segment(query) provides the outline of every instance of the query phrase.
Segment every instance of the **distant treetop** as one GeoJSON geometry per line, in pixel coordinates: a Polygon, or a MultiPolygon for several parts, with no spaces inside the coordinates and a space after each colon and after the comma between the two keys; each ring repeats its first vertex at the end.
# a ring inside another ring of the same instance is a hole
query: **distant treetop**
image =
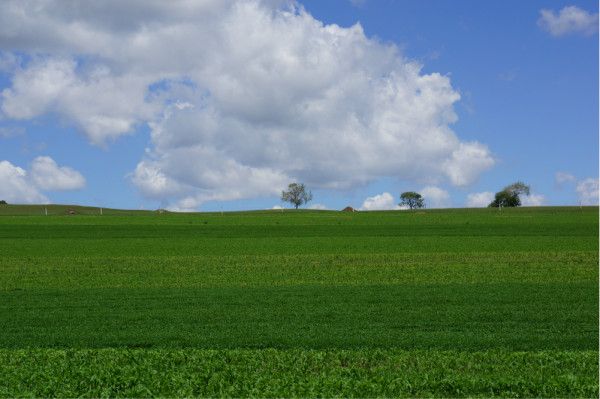
{"type": "Polygon", "coordinates": [[[414,192],[403,192],[400,197],[401,199],[400,206],[407,206],[411,209],[423,208],[425,207],[425,203],[424,199],[420,193],[414,192]]]}
{"type": "Polygon", "coordinates": [[[312,199],[312,193],[307,189],[303,183],[292,183],[288,185],[288,191],[282,191],[281,198],[282,201],[288,202],[294,205],[295,209],[298,209],[298,207],[311,201],[312,199]]]}
{"type": "Polygon", "coordinates": [[[521,200],[520,195],[524,194],[529,196],[530,192],[530,186],[520,181],[519,181],[507,186],[502,190],[496,193],[494,200],[487,207],[517,207],[521,205],[521,200]]]}

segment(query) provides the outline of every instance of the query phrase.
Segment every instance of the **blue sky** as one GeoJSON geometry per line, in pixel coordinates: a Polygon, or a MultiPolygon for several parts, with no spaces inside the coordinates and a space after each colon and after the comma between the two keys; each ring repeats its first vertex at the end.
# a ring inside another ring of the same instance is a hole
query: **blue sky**
{"type": "Polygon", "coordinates": [[[101,10],[61,9],[60,3],[33,15],[26,22],[15,20],[16,9],[26,7],[21,1],[0,4],[0,55],[0,195],[12,202],[72,203],[123,208],[206,210],[266,209],[281,204],[276,193],[289,181],[306,181],[314,194],[313,204],[339,210],[347,205],[366,209],[393,208],[403,190],[423,191],[430,207],[482,206],[492,193],[519,179],[531,185],[533,194],[526,204],[540,205],[598,204],[598,2],[589,1],[354,1],[303,1],[291,7],[273,2],[222,2],[216,7],[200,1],[192,11],[175,2],[166,10],[159,2],[150,7],[130,2],[124,7],[110,1],[98,6],[101,10]],[[167,32],[175,26],[186,34],[180,37],[167,32]],[[49,23],[37,24],[35,18],[42,18],[49,23]]]}

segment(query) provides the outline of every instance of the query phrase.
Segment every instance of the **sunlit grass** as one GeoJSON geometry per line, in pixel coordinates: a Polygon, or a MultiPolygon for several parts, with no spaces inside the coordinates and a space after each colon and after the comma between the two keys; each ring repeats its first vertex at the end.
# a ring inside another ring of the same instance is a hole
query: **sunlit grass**
{"type": "Polygon", "coordinates": [[[79,214],[67,216],[65,207],[50,206],[50,216],[39,215],[39,206],[0,208],[0,314],[0,396],[361,396],[546,396],[598,397],[598,208],[534,208],[351,213],[306,211],[179,214],[104,210],[101,217],[97,208],[76,208],[79,214]]]}

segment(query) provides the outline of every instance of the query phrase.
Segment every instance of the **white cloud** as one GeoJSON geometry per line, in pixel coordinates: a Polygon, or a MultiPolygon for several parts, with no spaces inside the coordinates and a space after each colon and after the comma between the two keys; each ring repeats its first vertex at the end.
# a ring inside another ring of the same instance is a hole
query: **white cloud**
{"type": "Polygon", "coordinates": [[[71,168],[64,166],[60,168],[53,159],[47,156],[41,156],[34,159],[31,165],[30,176],[34,184],[39,188],[43,190],[55,191],[76,190],[84,187],[86,182],[84,177],[77,171],[71,168]]]}
{"type": "Polygon", "coordinates": [[[493,192],[485,191],[487,192],[472,193],[468,194],[466,206],[470,208],[487,207],[494,199],[495,195],[493,192]]]}
{"type": "Polygon", "coordinates": [[[0,162],[0,199],[4,200],[10,203],[49,203],[48,198],[41,192],[46,190],[53,191],[71,190],[81,188],[85,185],[85,179],[80,173],[71,168],[58,166],[52,158],[45,156],[34,158],[31,165],[31,169],[28,171],[5,160],[0,162]]]}
{"type": "Polygon", "coordinates": [[[171,197],[183,196],[188,203],[193,198],[199,207],[205,201],[221,201],[268,195],[274,196],[280,194],[282,189],[291,179],[271,168],[250,167],[228,157],[226,153],[196,145],[185,148],[177,148],[156,156],[156,158],[145,160],[139,163],[132,177],[133,181],[146,196],[165,200],[171,197]]]}
{"type": "Polygon", "coordinates": [[[316,203],[318,204],[313,204],[308,207],[308,209],[319,210],[326,210],[328,209],[327,206],[323,205],[324,204],[316,203]]]}
{"type": "Polygon", "coordinates": [[[573,183],[576,181],[576,177],[569,173],[560,171],[555,173],[555,182],[559,187],[565,184],[569,183],[573,183]]]}
{"type": "Polygon", "coordinates": [[[102,145],[147,123],[151,131],[151,146],[130,177],[143,194],[175,205],[180,201],[202,203],[206,201],[277,195],[290,180],[302,181],[312,188],[348,189],[385,177],[437,184],[447,181],[456,186],[468,186],[495,163],[485,144],[461,141],[450,127],[457,119],[453,106],[461,97],[452,87],[449,77],[436,73],[424,74],[420,64],[405,58],[395,46],[366,37],[360,24],[345,28],[321,23],[291,1],[263,0],[180,2],[142,1],[110,1],[85,4],[49,0],[42,2],[7,1],[0,3],[0,49],[9,54],[30,54],[31,61],[17,63],[12,74],[12,85],[2,92],[2,112],[12,119],[31,119],[51,112],[77,126],[92,143],[102,145]]]}
{"type": "Polygon", "coordinates": [[[458,148],[453,151],[450,158],[443,162],[443,168],[452,183],[457,186],[467,186],[474,182],[481,173],[483,171],[492,167],[495,162],[486,146],[479,143],[471,142],[459,144],[458,148]]]}
{"type": "Polygon", "coordinates": [[[576,187],[576,191],[578,195],[580,204],[583,205],[598,205],[599,201],[599,179],[592,178],[588,178],[578,182],[576,187]]]}
{"type": "Polygon", "coordinates": [[[397,202],[391,194],[385,191],[384,193],[369,197],[366,198],[361,207],[360,210],[388,210],[403,209],[397,203],[397,202]]]}
{"type": "Polygon", "coordinates": [[[429,208],[445,208],[449,207],[451,203],[449,194],[447,191],[435,186],[429,186],[422,188],[419,192],[423,197],[425,201],[425,205],[429,208]]]}
{"type": "Polygon", "coordinates": [[[522,206],[527,206],[531,207],[536,206],[541,206],[545,204],[545,196],[540,194],[531,193],[530,195],[521,196],[521,200],[522,206]]]}
{"type": "Polygon", "coordinates": [[[186,197],[176,202],[178,203],[174,204],[176,205],[172,205],[167,208],[169,211],[178,212],[197,212],[200,205],[200,202],[196,199],[192,197],[186,197]]]}
{"type": "Polygon", "coordinates": [[[44,59],[36,58],[27,68],[16,71],[12,80],[12,87],[2,91],[2,111],[8,117],[15,119],[29,119],[50,112],[62,114],[85,132],[91,142],[95,144],[102,144],[107,140],[132,132],[135,125],[152,116],[152,105],[146,102],[145,98],[149,82],[142,77],[130,75],[116,76],[105,67],[99,66],[84,72],[77,72],[78,64],[72,59],[44,59]]]}
{"type": "Polygon", "coordinates": [[[27,172],[23,169],[5,160],[0,162],[0,199],[8,202],[9,203],[48,203],[48,199],[30,182],[27,172]]]}
{"type": "Polygon", "coordinates": [[[554,36],[561,36],[573,33],[577,33],[586,35],[590,35],[598,31],[598,13],[593,14],[574,6],[565,6],[558,14],[552,10],[544,9],[540,10],[540,17],[537,24],[543,29],[547,31],[554,36]]]}
{"type": "Polygon", "coordinates": [[[562,188],[566,184],[574,184],[578,199],[578,203],[581,205],[598,205],[599,187],[598,179],[592,178],[587,178],[579,181],[574,175],[566,172],[557,172],[555,175],[555,181],[558,188],[562,188]]]}
{"type": "MultiPolygon", "coordinates": [[[[468,194],[466,206],[470,208],[486,207],[494,200],[495,196],[494,192],[485,191],[487,192],[472,193],[468,194]]],[[[520,196],[522,206],[539,206],[544,205],[546,200],[544,195],[532,193],[529,195],[524,195],[520,196]]]]}

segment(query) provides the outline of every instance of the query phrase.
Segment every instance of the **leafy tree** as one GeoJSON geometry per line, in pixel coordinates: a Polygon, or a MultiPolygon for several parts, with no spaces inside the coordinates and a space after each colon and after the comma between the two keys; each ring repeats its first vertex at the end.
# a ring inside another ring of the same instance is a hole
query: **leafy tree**
{"type": "Polygon", "coordinates": [[[292,183],[288,185],[288,191],[282,191],[281,197],[282,201],[288,202],[294,205],[296,210],[300,205],[306,204],[312,200],[312,192],[308,191],[303,183],[300,184],[296,183],[292,183]]]}
{"type": "Polygon", "coordinates": [[[521,195],[530,195],[530,186],[529,186],[522,182],[518,181],[506,187],[500,191],[495,194],[495,198],[489,205],[489,207],[517,207],[521,205],[521,195]]]}
{"type": "Polygon", "coordinates": [[[400,206],[408,206],[410,209],[423,208],[425,207],[424,199],[420,193],[414,192],[403,192],[400,197],[401,199],[400,206]]]}
{"type": "Polygon", "coordinates": [[[0,200],[0,205],[7,205],[7,202],[4,200],[0,200]]]}
{"type": "Polygon", "coordinates": [[[503,190],[496,193],[495,198],[489,205],[489,207],[517,207],[521,205],[521,201],[519,195],[513,192],[503,190]]]}

